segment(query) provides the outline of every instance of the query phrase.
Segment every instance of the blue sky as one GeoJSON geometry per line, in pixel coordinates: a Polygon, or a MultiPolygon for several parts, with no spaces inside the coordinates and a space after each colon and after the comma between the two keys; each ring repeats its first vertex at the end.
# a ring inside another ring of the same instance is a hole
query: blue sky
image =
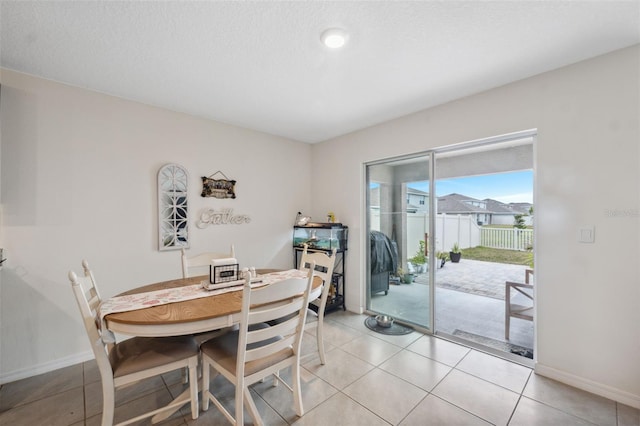
{"type": "MultiPolygon", "coordinates": [[[[504,173],[451,179],[443,179],[436,181],[436,193],[438,197],[452,193],[456,193],[479,199],[491,198],[505,203],[516,202],[524,202],[533,203],[533,171],[525,171],[521,172],[504,173]]],[[[408,186],[428,192],[428,182],[414,182],[408,186]]]]}

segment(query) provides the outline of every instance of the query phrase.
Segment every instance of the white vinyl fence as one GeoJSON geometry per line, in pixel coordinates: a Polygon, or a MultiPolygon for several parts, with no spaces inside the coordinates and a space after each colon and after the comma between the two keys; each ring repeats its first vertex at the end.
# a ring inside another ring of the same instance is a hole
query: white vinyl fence
{"type": "MultiPolygon", "coordinates": [[[[460,248],[474,247],[480,245],[480,229],[469,216],[463,215],[454,215],[438,214],[436,217],[435,245],[436,251],[442,251],[449,252],[454,244],[458,244],[460,248]]],[[[407,214],[407,253],[413,255],[419,246],[419,241],[424,239],[424,234],[429,232],[428,227],[428,216],[424,213],[407,214]]]]}
{"type": "MultiPolygon", "coordinates": [[[[529,229],[503,228],[485,228],[478,226],[469,215],[455,215],[439,214],[436,216],[435,245],[436,251],[442,251],[449,252],[456,242],[461,249],[470,247],[483,246],[502,249],[521,250],[531,249],[533,242],[533,230],[529,229]]],[[[424,239],[425,233],[429,233],[428,216],[424,213],[411,213],[406,216],[407,231],[404,252],[407,258],[412,257],[419,248],[419,241],[424,239]]],[[[371,223],[372,229],[379,229],[380,220],[379,211],[371,210],[371,223]]]]}
{"type": "Polygon", "coordinates": [[[531,249],[533,245],[533,230],[531,229],[503,228],[481,228],[480,245],[490,247],[503,249],[518,250],[522,251],[531,249]]]}

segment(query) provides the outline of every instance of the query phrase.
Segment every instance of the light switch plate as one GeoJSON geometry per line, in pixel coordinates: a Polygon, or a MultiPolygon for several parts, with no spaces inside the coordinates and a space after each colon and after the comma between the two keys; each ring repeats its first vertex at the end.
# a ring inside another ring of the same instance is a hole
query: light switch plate
{"type": "Polygon", "coordinates": [[[594,243],[595,239],[595,227],[593,226],[584,226],[579,229],[579,236],[578,241],[582,243],[594,243]]]}

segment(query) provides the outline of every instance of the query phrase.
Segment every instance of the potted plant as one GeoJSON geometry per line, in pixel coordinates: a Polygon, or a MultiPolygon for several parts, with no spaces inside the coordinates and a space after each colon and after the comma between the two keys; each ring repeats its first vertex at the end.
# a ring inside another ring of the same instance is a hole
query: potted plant
{"type": "Polygon", "coordinates": [[[405,269],[399,268],[398,267],[397,274],[400,278],[403,283],[407,284],[411,284],[413,281],[413,274],[404,270],[405,269]]]}
{"type": "Polygon", "coordinates": [[[445,264],[448,259],[448,253],[442,251],[438,251],[437,253],[436,251],[436,257],[437,261],[436,262],[437,267],[438,267],[442,268],[445,264]]]}
{"type": "Polygon", "coordinates": [[[459,262],[461,258],[461,254],[459,246],[457,242],[456,241],[452,247],[449,253],[450,260],[454,263],[458,263],[459,262]]]}
{"type": "Polygon", "coordinates": [[[427,258],[425,254],[425,241],[421,240],[419,243],[419,248],[413,257],[408,260],[410,261],[415,268],[416,272],[419,273],[424,272],[424,266],[427,262],[427,258]]]}

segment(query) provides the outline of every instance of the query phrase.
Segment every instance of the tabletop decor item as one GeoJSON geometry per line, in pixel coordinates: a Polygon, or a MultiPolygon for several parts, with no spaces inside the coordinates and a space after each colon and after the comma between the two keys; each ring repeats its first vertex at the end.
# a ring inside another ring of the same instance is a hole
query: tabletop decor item
{"type": "Polygon", "coordinates": [[[213,259],[210,268],[210,284],[216,284],[230,282],[239,280],[239,269],[237,260],[234,258],[225,258],[221,259],[213,259]]]}
{"type": "Polygon", "coordinates": [[[203,188],[201,195],[203,197],[212,197],[224,199],[230,198],[236,199],[235,188],[236,181],[228,179],[226,175],[220,171],[217,171],[208,177],[202,176],[203,188]],[[217,175],[221,175],[224,179],[213,179],[217,175]]]}

